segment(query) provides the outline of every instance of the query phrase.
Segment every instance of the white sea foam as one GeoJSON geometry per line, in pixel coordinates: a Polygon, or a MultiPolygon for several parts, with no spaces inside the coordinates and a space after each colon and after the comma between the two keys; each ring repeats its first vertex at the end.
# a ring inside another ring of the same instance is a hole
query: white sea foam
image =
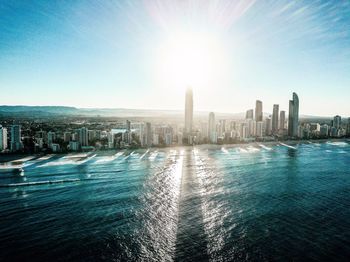
{"type": "Polygon", "coordinates": [[[247,148],[248,152],[252,153],[261,151],[257,148],[252,146],[250,146],[247,148]]]}
{"type": "Polygon", "coordinates": [[[50,154],[43,156],[37,159],[39,161],[47,160],[53,157],[55,155],[51,154],[50,154]]]}
{"type": "Polygon", "coordinates": [[[124,157],[124,160],[126,160],[134,154],[134,151],[132,152],[128,155],[124,157]]]}
{"type": "Polygon", "coordinates": [[[63,159],[70,159],[79,158],[88,157],[88,154],[84,153],[77,153],[79,154],[74,153],[73,154],[69,154],[63,157],[63,159]]]}
{"type": "Polygon", "coordinates": [[[158,154],[158,151],[155,151],[151,153],[149,157],[150,162],[151,161],[154,161],[158,154]]]}
{"type": "Polygon", "coordinates": [[[96,154],[71,154],[67,156],[65,156],[55,161],[49,162],[43,164],[38,166],[39,167],[57,166],[66,165],[79,165],[84,163],[88,161],[96,156],[96,154]]]}
{"type": "Polygon", "coordinates": [[[23,164],[18,164],[20,165],[0,165],[0,170],[12,170],[19,169],[23,167],[23,164]]]}
{"type": "Polygon", "coordinates": [[[332,142],[328,141],[327,144],[341,147],[345,147],[349,145],[348,143],[344,142],[332,142]]]}
{"type": "Polygon", "coordinates": [[[46,163],[43,164],[36,167],[42,167],[55,166],[68,165],[72,165],[76,164],[76,161],[68,159],[61,158],[60,160],[59,158],[59,160],[46,163]]]}
{"type": "Polygon", "coordinates": [[[249,152],[245,149],[240,147],[238,148],[240,153],[247,153],[249,152]]]}
{"type": "Polygon", "coordinates": [[[264,149],[269,151],[273,149],[262,144],[259,144],[260,147],[264,149]]]}
{"type": "Polygon", "coordinates": [[[288,148],[294,149],[298,149],[296,147],[289,145],[288,145],[284,143],[282,143],[280,142],[279,144],[288,148]]]}
{"type": "Polygon", "coordinates": [[[119,152],[117,153],[112,156],[106,156],[99,159],[94,163],[98,163],[97,164],[103,163],[110,162],[115,160],[124,154],[123,152],[119,152]]]}
{"type": "Polygon", "coordinates": [[[0,184],[0,187],[10,187],[27,186],[39,185],[50,184],[64,183],[71,182],[76,182],[81,180],[79,179],[65,179],[63,180],[50,180],[42,181],[26,182],[20,183],[4,184],[0,184]]]}
{"type": "Polygon", "coordinates": [[[150,150],[148,149],[142,156],[141,154],[140,160],[142,160],[150,150]]]}
{"type": "Polygon", "coordinates": [[[224,154],[229,154],[228,150],[226,148],[222,147],[221,150],[224,154]]]}
{"type": "Polygon", "coordinates": [[[96,154],[94,154],[82,160],[77,161],[76,163],[79,165],[85,163],[90,160],[96,157],[96,154]]]}
{"type": "Polygon", "coordinates": [[[25,157],[20,159],[13,160],[7,163],[25,162],[28,161],[36,157],[34,156],[27,156],[29,157],[25,157]]]}

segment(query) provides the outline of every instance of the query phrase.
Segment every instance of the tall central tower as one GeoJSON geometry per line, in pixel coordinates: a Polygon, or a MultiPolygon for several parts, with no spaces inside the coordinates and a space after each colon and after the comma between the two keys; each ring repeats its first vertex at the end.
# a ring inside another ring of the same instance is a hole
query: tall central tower
{"type": "Polygon", "coordinates": [[[185,134],[187,135],[191,135],[192,131],[193,119],[193,92],[191,88],[190,87],[186,90],[185,107],[185,134]]]}

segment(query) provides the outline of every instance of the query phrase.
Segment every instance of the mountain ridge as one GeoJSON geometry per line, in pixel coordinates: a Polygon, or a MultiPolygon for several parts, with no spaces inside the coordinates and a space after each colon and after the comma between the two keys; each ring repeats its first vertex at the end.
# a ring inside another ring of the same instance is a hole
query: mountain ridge
{"type": "MultiPolygon", "coordinates": [[[[120,117],[149,117],[172,116],[177,116],[183,114],[184,110],[143,109],[119,108],[79,108],[71,106],[41,106],[19,105],[0,105],[0,115],[4,116],[9,115],[15,115],[22,114],[26,115],[37,114],[38,117],[43,116],[56,115],[75,116],[97,116],[120,117]]],[[[218,118],[228,117],[231,118],[240,118],[240,119],[245,117],[245,112],[232,113],[222,112],[214,112],[218,118]]],[[[300,115],[301,120],[304,118],[309,119],[330,119],[333,117],[326,116],[300,115]]],[[[195,115],[204,117],[208,115],[210,111],[194,111],[195,115]]],[[[264,117],[270,116],[272,114],[264,112],[264,117]]]]}

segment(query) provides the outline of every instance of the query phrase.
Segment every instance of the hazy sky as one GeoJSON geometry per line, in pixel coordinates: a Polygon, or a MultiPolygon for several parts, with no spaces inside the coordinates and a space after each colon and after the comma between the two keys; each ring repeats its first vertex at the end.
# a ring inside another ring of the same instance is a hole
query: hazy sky
{"type": "Polygon", "coordinates": [[[293,91],[299,94],[301,114],[326,115],[350,115],[350,1],[270,1],[266,0],[186,1],[165,0],[153,1],[46,1],[0,1],[0,104],[51,105],[66,105],[80,107],[109,107],[171,109],[183,109],[185,88],[189,84],[193,86],[195,109],[225,112],[241,112],[253,107],[256,99],[263,100],[264,112],[271,112],[274,103],[280,104],[280,108],[286,110],[293,91]]]}

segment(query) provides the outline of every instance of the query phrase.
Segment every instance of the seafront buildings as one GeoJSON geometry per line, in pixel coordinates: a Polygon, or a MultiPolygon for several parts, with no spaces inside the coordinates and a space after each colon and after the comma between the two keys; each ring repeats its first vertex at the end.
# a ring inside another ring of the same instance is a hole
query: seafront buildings
{"type": "Polygon", "coordinates": [[[0,126],[0,152],[4,151],[7,147],[7,129],[1,126],[3,125],[0,125],[0,126]]]}
{"type": "Polygon", "coordinates": [[[254,113],[253,109],[250,109],[246,111],[246,119],[253,119],[253,115],[254,113]]]}
{"type": "Polygon", "coordinates": [[[258,100],[256,100],[255,115],[255,120],[256,122],[263,121],[263,108],[262,101],[258,100]]]}
{"type": "Polygon", "coordinates": [[[191,88],[188,88],[186,92],[185,103],[185,119],[184,138],[185,138],[187,143],[191,144],[192,129],[193,121],[193,92],[191,88]]]}
{"type": "Polygon", "coordinates": [[[272,132],[273,134],[277,134],[279,125],[278,116],[279,118],[279,106],[278,104],[274,104],[273,107],[272,124],[272,132]]]}
{"type": "Polygon", "coordinates": [[[50,120],[39,125],[35,121],[31,123],[25,120],[21,125],[14,123],[0,123],[0,152],[6,153],[13,152],[55,152],[103,150],[130,148],[164,147],[162,146],[205,144],[244,143],[258,141],[274,141],[290,139],[301,139],[336,138],[350,136],[350,118],[344,120],[338,115],[331,119],[316,121],[299,120],[299,100],[297,94],[293,92],[293,98],[289,103],[288,119],[286,119],[286,111],[280,109],[278,104],[273,105],[272,115],[264,114],[262,110],[263,101],[256,100],[255,110],[249,109],[240,117],[231,118],[218,113],[210,112],[204,117],[193,117],[193,90],[187,89],[185,97],[185,117],[180,120],[167,119],[163,120],[147,119],[143,120],[137,119],[121,119],[113,122],[107,119],[77,121],[76,123],[60,121],[56,124],[50,120]]]}
{"type": "Polygon", "coordinates": [[[21,132],[21,126],[19,125],[12,125],[11,128],[11,144],[10,142],[11,147],[11,151],[14,152],[18,151],[22,149],[21,132]]]}
{"type": "Polygon", "coordinates": [[[281,110],[280,113],[279,127],[280,133],[281,131],[282,135],[285,128],[285,111],[281,110]]]}
{"type": "Polygon", "coordinates": [[[216,143],[217,141],[217,137],[215,121],[215,114],[212,112],[209,113],[208,130],[208,136],[210,143],[216,143]]]}
{"type": "Polygon", "coordinates": [[[299,116],[299,99],[297,94],[295,93],[293,93],[293,99],[289,101],[289,108],[288,127],[288,135],[291,137],[298,137],[299,116]]]}

